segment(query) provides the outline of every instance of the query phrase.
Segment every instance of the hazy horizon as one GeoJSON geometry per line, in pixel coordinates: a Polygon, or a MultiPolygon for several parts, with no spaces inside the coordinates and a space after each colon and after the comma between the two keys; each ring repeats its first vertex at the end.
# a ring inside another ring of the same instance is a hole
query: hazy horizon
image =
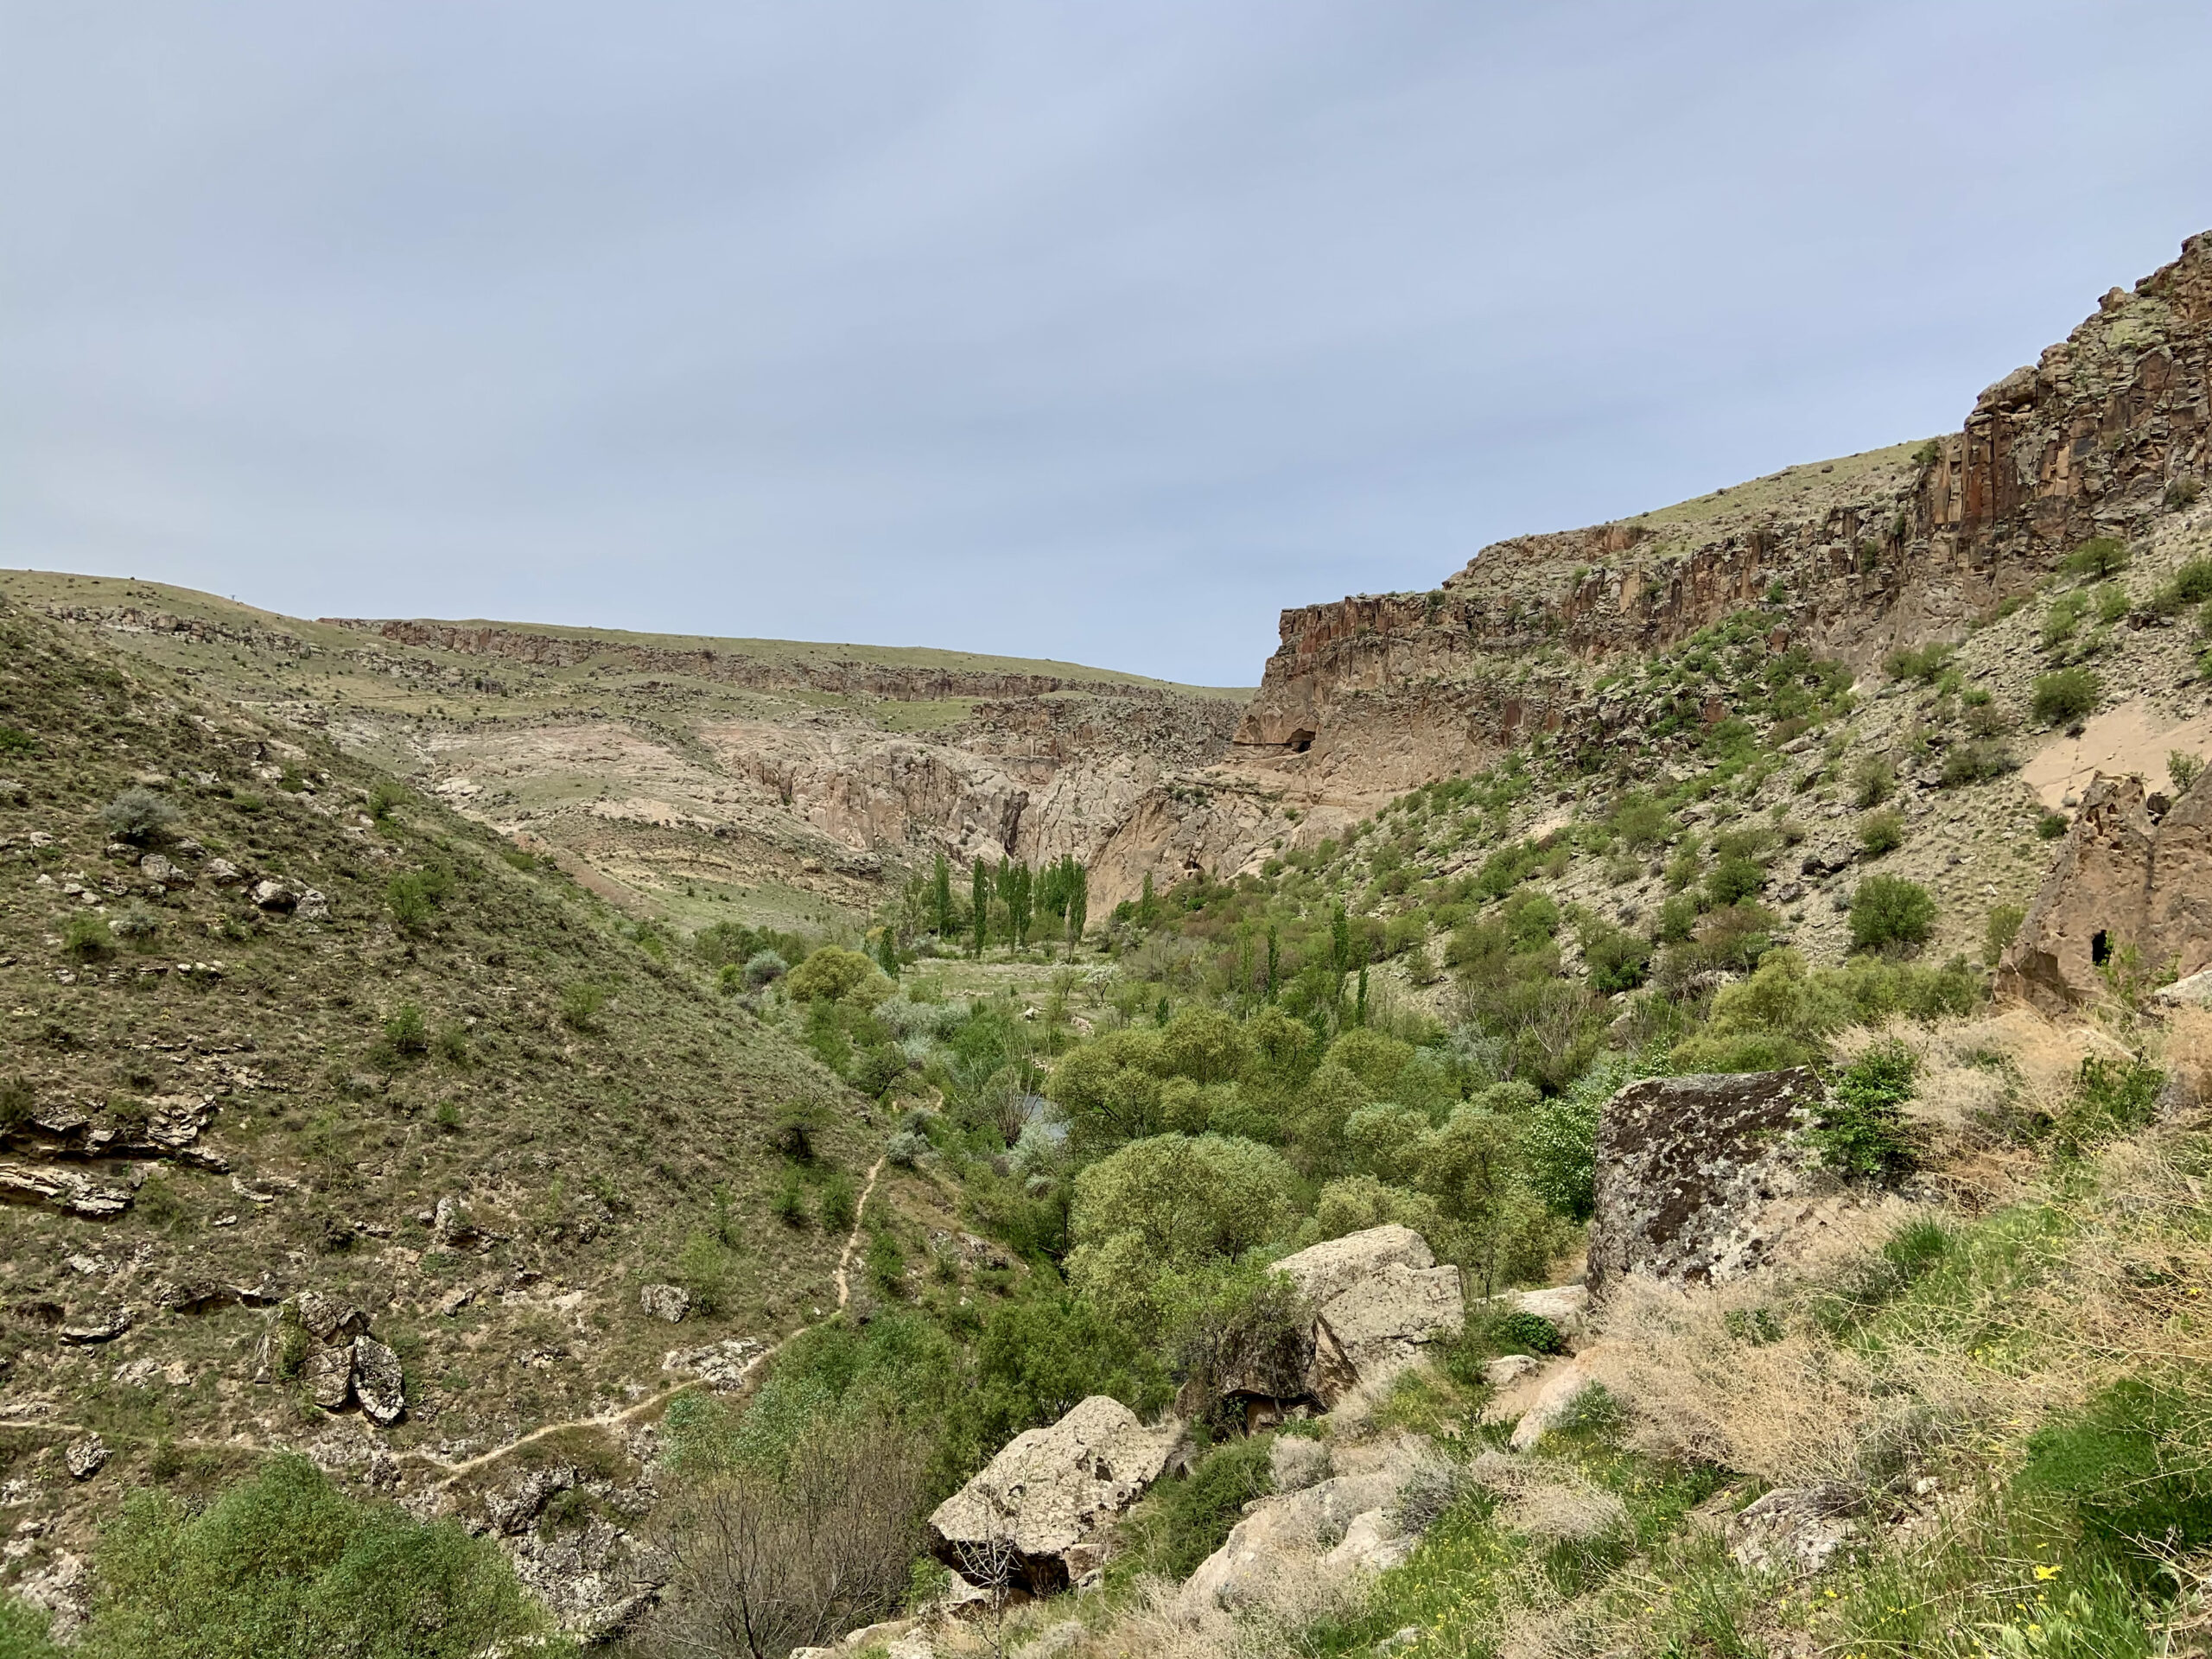
{"type": "Polygon", "coordinates": [[[0,564],[158,579],[296,615],[435,616],[1040,657],[1215,686],[1255,684],[1284,607],[1433,584],[1500,537],[1605,521],[1803,462],[1955,429],[1978,393],[2210,226],[2212,11],[2175,4],[1562,4],[1533,15],[1436,4],[895,8],[541,4],[41,8],[0,0],[0,564]]]}

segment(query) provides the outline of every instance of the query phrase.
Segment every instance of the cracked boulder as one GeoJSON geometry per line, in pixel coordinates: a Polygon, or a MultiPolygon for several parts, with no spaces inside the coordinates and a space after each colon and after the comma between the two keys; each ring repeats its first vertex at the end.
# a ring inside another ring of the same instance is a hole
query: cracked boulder
{"type": "Polygon", "coordinates": [[[984,1586],[1012,1580],[1039,1594],[1065,1587],[1103,1562],[1112,1523],[1158,1479],[1184,1441],[1183,1426],[1173,1421],[1148,1428],[1125,1406],[1106,1395],[1085,1398],[1052,1427],[1025,1431],[1003,1447],[987,1466],[932,1513],[928,1525],[932,1552],[969,1582],[984,1586]]]}
{"type": "Polygon", "coordinates": [[[1421,1236],[1407,1227],[1386,1224],[1313,1246],[1278,1262],[1274,1268],[1294,1282],[1315,1308],[1314,1354],[1308,1376],[1308,1391],[1324,1405],[1330,1405],[1354,1386],[1379,1384],[1414,1363],[1429,1344],[1457,1335],[1465,1322],[1465,1293],[1458,1268],[1439,1264],[1421,1236]]]}

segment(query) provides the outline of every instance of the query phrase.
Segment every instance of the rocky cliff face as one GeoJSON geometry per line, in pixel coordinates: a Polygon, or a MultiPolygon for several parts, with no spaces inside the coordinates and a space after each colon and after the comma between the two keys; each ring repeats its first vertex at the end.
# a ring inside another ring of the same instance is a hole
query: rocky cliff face
{"type": "Polygon", "coordinates": [[[2069,338],[1983,392],[1959,434],[1783,473],[1623,523],[1490,545],[1434,592],[1352,598],[1284,612],[1279,647],[1235,736],[1240,750],[1262,753],[1309,786],[1387,794],[1483,761],[1529,734],[1596,719],[1585,684],[1606,658],[1662,648],[1755,601],[1785,615],[1792,637],[1863,668],[1897,643],[1952,635],[2039,580],[2064,553],[2094,534],[2128,537],[2202,481],[2208,467],[2208,359],[2212,359],[2212,232],[2129,292],[2115,289],[2069,338]]]}

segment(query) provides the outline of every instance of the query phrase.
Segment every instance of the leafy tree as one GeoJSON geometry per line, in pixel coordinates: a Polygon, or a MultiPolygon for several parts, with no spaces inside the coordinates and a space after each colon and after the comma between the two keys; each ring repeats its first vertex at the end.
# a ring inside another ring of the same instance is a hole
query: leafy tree
{"type": "Polygon", "coordinates": [[[971,874],[971,955],[979,959],[983,953],[987,938],[989,900],[989,878],[982,859],[979,856],[974,860],[971,874]]]}
{"type": "Polygon", "coordinates": [[[2097,676],[2088,668],[2072,667],[2040,677],[2034,682],[2031,708],[2036,720],[2055,726],[2085,716],[2094,709],[2102,690],[2097,676]]]}
{"type": "Polygon", "coordinates": [[[1850,909],[1850,934],[1853,950],[1900,950],[1925,943],[1931,933],[1936,914],[1936,901],[1924,887],[1900,877],[1873,875],[1861,881],[1853,895],[1850,909]]]}
{"type": "Polygon", "coordinates": [[[865,954],[836,946],[826,946],[816,951],[785,977],[785,983],[790,996],[801,1002],[855,1001],[871,1004],[880,1000],[891,990],[887,982],[865,954]]]}
{"type": "Polygon", "coordinates": [[[1281,1232],[1290,1218],[1296,1177],[1279,1153],[1248,1140],[1209,1134],[1192,1138],[1172,1134],[1133,1141],[1081,1173],[1077,1179],[1071,1225],[1076,1246],[1067,1262],[1071,1283],[1109,1315],[1157,1332],[1165,1312],[1164,1278],[1198,1274],[1227,1264],[1281,1232]]]}
{"type": "Polygon", "coordinates": [[[934,915],[935,931],[941,939],[950,938],[952,925],[952,899],[949,862],[943,850],[936,854],[931,886],[931,898],[934,915]]]}

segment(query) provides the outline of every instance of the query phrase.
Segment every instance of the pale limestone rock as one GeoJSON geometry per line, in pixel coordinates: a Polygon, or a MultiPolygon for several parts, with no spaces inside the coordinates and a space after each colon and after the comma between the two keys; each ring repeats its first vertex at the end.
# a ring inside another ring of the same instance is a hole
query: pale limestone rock
{"type": "Polygon", "coordinates": [[[1015,1578],[1038,1591],[1063,1587],[1096,1564],[1104,1529],[1158,1478],[1182,1440],[1182,1425],[1173,1421],[1148,1429],[1128,1408],[1108,1396],[1094,1395],[1079,1403],[1052,1427],[1020,1433],[959,1491],[942,1503],[929,1519],[932,1548],[938,1559],[976,1582],[983,1555],[1007,1552],[1015,1578]]]}

